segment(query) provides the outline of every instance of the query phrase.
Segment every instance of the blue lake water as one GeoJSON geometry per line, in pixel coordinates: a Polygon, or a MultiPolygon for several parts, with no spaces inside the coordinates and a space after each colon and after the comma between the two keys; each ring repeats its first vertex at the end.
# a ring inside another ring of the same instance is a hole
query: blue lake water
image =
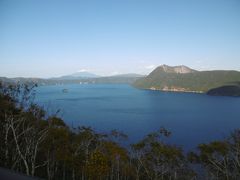
{"type": "Polygon", "coordinates": [[[61,108],[61,116],[69,126],[90,126],[100,132],[108,132],[113,129],[117,129],[129,135],[129,142],[135,142],[147,134],[158,129],[163,126],[172,132],[172,136],[169,141],[178,145],[182,145],[186,149],[192,149],[198,144],[226,137],[230,131],[240,127],[240,98],[226,97],[215,97],[202,94],[186,93],[174,93],[137,89],[129,85],[119,84],[102,84],[80,85],[67,85],[45,86],[38,87],[37,92],[36,101],[47,109],[51,113],[61,108]],[[69,93],[63,93],[62,89],[68,89],[69,93]]]}

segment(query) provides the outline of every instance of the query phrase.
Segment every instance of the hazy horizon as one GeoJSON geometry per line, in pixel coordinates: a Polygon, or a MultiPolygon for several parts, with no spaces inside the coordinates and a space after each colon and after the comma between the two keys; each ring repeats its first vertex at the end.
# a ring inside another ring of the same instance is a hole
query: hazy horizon
{"type": "MultiPolygon", "coordinates": [[[[151,72],[147,73],[143,74],[145,73],[128,72],[124,73],[117,72],[119,73],[105,74],[99,74],[89,71],[85,69],[80,69],[82,70],[78,70],[78,71],[67,74],[61,74],[54,76],[47,76],[47,75],[44,77],[30,76],[32,75],[28,76],[15,76],[11,77],[7,76],[0,76],[0,77],[13,78],[41,78],[45,79],[58,78],[66,76],[70,76],[80,72],[81,73],[90,73],[98,76],[99,77],[104,77],[113,76],[129,74],[136,74],[146,76],[151,72]]],[[[232,69],[203,69],[205,70],[199,69],[194,69],[195,70],[202,71],[206,71],[223,70],[229,70],[238,71],[240,70],[232,69]]],[[[166,65],[167,64],[162,64],[155,67],[156,69],[157,67],[162,65],[166,65]]],[[[180,65],[175,65],[178,66],[182,66],[180,65]]],[[[189,67],[190,68],[192,69],[193,68],[189,67]]],[[[173,67],[172,65],[171,67],[173,67]]]]}
{"type": "Polygon", "coordinates": [[[0,5],[0,77],[31,77],[48,78],[71,74],[78,71],[88,71],[102,76],[131,73],[147,74],[161,64],[166,64],[171,66],[184,65],[197,70],[240,70],[240,0],[212,0],[194,1],[188,0],[176,1],[112,1],[108,0],[100,1],[62,1],[58,0],[50,1],[45,0],[41,1],[15,0],[11,1],[1,0],[0,5]]]}

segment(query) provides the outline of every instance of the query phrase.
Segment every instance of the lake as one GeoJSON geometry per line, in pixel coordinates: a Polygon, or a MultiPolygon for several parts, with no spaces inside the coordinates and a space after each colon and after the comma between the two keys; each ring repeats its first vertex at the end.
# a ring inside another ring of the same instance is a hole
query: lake
{"type": "Polygon", "coordinates": [[[186,150],[194,148],[198,144],[224,138],[233,130],[240,127],[240,98],[228,97],[220,97],[208,96],[204,94],[163,92],[159,91],[143,90],[137,89],[129,85],[121,84],[87,84],[81,85],[75,84],[73,85],[42,86],[37,88],[36,102],[46,108],[50,114],[54,112],[58,109],[62,109],[60,115],[68,125],[76,127],[81,125],[90,126],[99,132],[108,132],[113,129],[121,130],[129,136],[129,142],[135,142],[150,132],[158,130],[160,127],[164,127],[171,131],[173,136],[168,140],[172,143],[183,146],[186,150]],[[68,89],[68,93],[63,93],[62,89],[68,89]]]}

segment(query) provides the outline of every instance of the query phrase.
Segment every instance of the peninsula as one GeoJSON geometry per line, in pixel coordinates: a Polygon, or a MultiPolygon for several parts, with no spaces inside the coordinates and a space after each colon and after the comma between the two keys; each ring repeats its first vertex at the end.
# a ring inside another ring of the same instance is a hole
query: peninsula
{"type": "Polygon", "coordinates": [[[240,72],[238,71],[229,70],[229,71],[225,70],[203,71],[199,71],[195,70],[183,65],[175,66],[161,65],[154,70],[147,76],[142,78],[135,81],[134,86],[138,88],[154,90],[181,92],[208,93],[206,94],[210,95],[233,96],[240,96],[240,72]]]}

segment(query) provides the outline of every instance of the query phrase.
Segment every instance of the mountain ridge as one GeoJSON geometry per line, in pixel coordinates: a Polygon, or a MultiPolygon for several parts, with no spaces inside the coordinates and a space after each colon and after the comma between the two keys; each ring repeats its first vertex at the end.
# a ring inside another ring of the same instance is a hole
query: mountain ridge
{"type": "Polygon", "coordinates": [[[64,75],[59,77],[48,78],[51,79],[67,80],[80,79],[91,78],[95,78],[100,77],[100,76],[93,73],[92,73],[85,71],[83,72],[76,72],[68,75],[64,75]]]}
{"type": "Polygon", "coordinates": [[[120,83],[120,84],[124,83],[127,84],[131,84],[141,77],[146,77],[143,75],[131,73],[127,73],[129,74],[121,74],[114,76],[107,76],[89,77],[85,78],[81,77],[61,78],[62,77],[50,78],[45,79],[43,78],[30,78],[18,77],[14,78],[0,77],[0,81],[1,81],[4,83],[21,83],[19,84],[28,83],[35,83],[41,86],[44,85],[48,85],[67,84],[97,84],[104,83],[109,84],[107,83],[115,84],[120,83]]]}
{"type": "Polygon", "coordinates": [[[161,70],[167,73],[175,73],[184,74],[188,73],[197,72],[197,70],[192,69],[184,65],[174,66],[169,66],[165,64],[164,64],[160,66],[159,66],[154,70],[158,71],[156,70],[161,70]]]}

